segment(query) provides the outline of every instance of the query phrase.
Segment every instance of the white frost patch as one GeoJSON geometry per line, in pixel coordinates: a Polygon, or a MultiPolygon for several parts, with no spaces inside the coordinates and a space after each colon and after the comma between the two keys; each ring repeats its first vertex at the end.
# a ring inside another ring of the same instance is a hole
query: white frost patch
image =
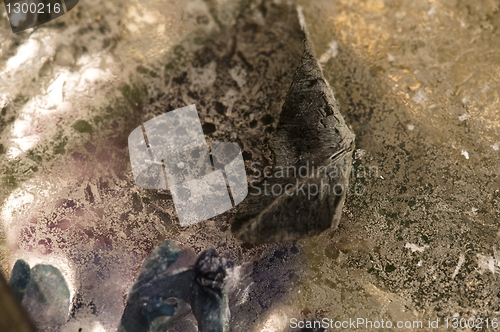
{"type": "Polygon", "coordinates": [[[42,197],[46,197],[53,194],[52,188],[54,187],[49,183],[44,181],[38,185],[31,185],[25,184],[24,189],[18,188],[9,195],[0,211],[0,218],[3,222],[3,226],[7,229],[11,230],[14,228],[16,220],[20,219],[19,215],[26,215],[30,210],[35,200],[35,193],[38,193],[42,197]]]}
{"type": "Polygon", "coordinates": [[[414,101],[420,104],[423,104],[426,100],[427,102],[428,98],[427,95],[423,89],[419,89],[415,94],[413,98],[414,101]]]}
{"type": "Polygon", "coordinates": [[[99,323],[97,322],[94,326],[92,330],[92,332],[106,332],[106,331],[103,326],[99,323]]]}
{"type": "Polygon", "coordinates": [[[18,157],[18,156],[22,154],[22,151],[19,149],[15,147],[11,147],[7,152],[7,155],[9,159],[14,159],[18,157]]]}
{"type": "MultiPolygon", "coordinates": [[[[9,231],[5,233],[5,238],[10,245],[16,244],[18,240],[21,229],[24,225],[20,224],[18,220],[27,220],[27,216],[41,198],[50,197],[54,194],[53,185],[45,181],[41,181],[34,185],[32,178],[31,184],[24,183],[21,188],[16,189],[6,198],[5,203],[0,211],[0,218],[3,222],[3,226],[9,231]]],[[[38,264],[49,264],[59,269],[66,281],[70,292],[70,296],[73,297],[75,293],[75,273],[68,258],[54,253],[46,255],[33,252],[21,248],[16,251],[16,259],[19,258],[23,259],[32,267],[38,264]]],[[[14,260],[9,263],[13,264],[14,260]]]]}
{"type": "Polygon", "coordinates": [[[138,7],[133,6],[129,6],[127,13],[128,17],[133,20],[137,23],[141,23],[152,24],[158,21],[157,16],[158,18],[158,13],[153,11],[149,11],[144,8],[148,8],[145,6],[141,6],[139,11],[138,12],[138,7]]]}
{"type": "Polygon", "coordinates": [[[454,279],[458,273],[465,260],[465,258],[463,254],[460,254],[458,263],[456,268],[452,276],[452,279],[454,279]]]}
{"type": "Polygon", "coordinates": [[[34,200],[34,195],[26,191],[24,191],[19,188],[14,190],[6,201],[2,210],[1,216],[4,221],[12,221],[12,211],[18,211],[19,209],[26,208],[26,204],[31,204],[34,200]]]}
{"type": "Polygon", "coordinates": [[[277,310],[274,314],[273,312],[264,323],[261,331],[272,332],[277,332],[282,331],[287,328],[289,323],[287,315],[282,311],[281,310],[277,310]]]}
{"type": "Polygon", "coordinates": [[[472,116],[469,114],[464,114],[458,117],[460,118],[457,118],[461,121],[464,121],[470,118],[472,116]]]}
{"type": "Polygon", "coordinates": [[[361,159],[366,155],[366,151],[362,149],[357,149],[355,152],[355,157],[356,161],[357,159],[361,159]]]}
{"type": "Polygon", "coordinates": [[[246,80],[247,74],[245,70],[239,66],[237,66],[235,67],[230,69],[230,71],[229,71],[232,78],[237,83],[239,87],[243,87],[246,83],[246,80]]]}
{"type": "Polygon", "coordinates": [[[66,75],[64,74],[60,74],[55,81],[51,84],[47,90],[49,98],[51,99],[52,103],[52,105],[56,106],[62,103],[63,101],[63,90],[64,84],[66,80],[66,75]]]}
{"type": "Polygon", "coordinates": [[[408,130],[412,131],[413,129],[414,131],[415,126],[412,124],[408,124],[410,125],[407,125],[408,130]]]}
{"type": "Polygon", "coordinates": [[[14,139],[10,140],[16,143],[23,153],[24,152],[25,152],[32,148],[37,144],[40,139],[41,138],[37,135],[30,135],[32,136],[27,136],[22,138],[14,139]]]}
{"type": "Polygon", "coordinates": [[[226,106],[228,107],[226,114],[227,116],[231,115],[234,103],[237,98],[238,93],[237,91],[233,89],[229,89],[224,96],[222,100],[222,103],[226,106]]]}
{"type": "Polygon", "coordinates": [[[19,138],[23,137],[27,135],[31,129],[31,125],[30,121],[18,119],[14,121],[14,125],[12,131],[12,136],[19,138]]]}
{"type": "Polygon", "coordinates": [[[30,38],[28,41],[19,47],[16,55],[10,58],[7,62],[7,71],[16,69],[22,65],[35,59],[40,52],[41,44],[40,42],[34,39],[30,38]]]}
{"type": "MultiPolygon", "coordinates": [[[[66,113],[72,110],[72,106],[73,108],[72,103],[68,102],[64,102],[57,106],[57,107],[56,111],[62,113],[66,113]]],[[[39,112],[41,112],[40,109],[39,112]]]]}
{"type": "Polygon", "coordinates": [[[462,150],[461,153],[466,159],[469,159],[469,154],[466,150],[462,150]]]}
{"type": "Polygon", "coordinates": [[[481,275],[482,274],[488,270],[492,272],[494,275],[495,271],[495,266],[499,266],[497,261],[494,257],[490,256],[486,256],[479,254],[477,254],[478,262],[478,271],[481,275]]]}
{"type": "Polygon", "coordinates": [[[486,256],[481,254],[477,254],[478,262],[478,273],[482,274],[487,271],[489,271],[494,274],[495,274],[496,268],[500,266],[500,256],[495,246],[493,248],[494,256],[486,256]]]}
{"type": "Polygon", "coordinates": [[[102,70],[98,68],[88,68],[82,73],[81,80],[80,84],[83,85],[92,83],[96,83],[100,81],[105,81],[109,80],[113,77],[112,76],[109,70],[105,71],[102,70]]]}
{"type": "Polygon", "coordinates": [[[94,315],[83,315],[75,319],[69,321],[61,328],[61,332],[70,332],[82,330],[82,331],[97,332],[107,332],[116,331],[116,328],[113,329],[109,327],[105,328],[101,323],[94,321],[96,320],[94,315]],[[81,325],[87,327],[87,329],[80,329],[81,325]]]}
{"type": "Polygon", "coordinates": [[[412,252],[417,252],[415,251],[422,252],[430,246],[426,245],[425,245],[421,247],[417,246],[419,245],[408,243],[406,243],[404,247],[412,250],[412,252]]]}
{"type": "Polygon", "coordinates": [[[334,58],[338,55],[338,44],[336,40],[329,42],[327,50],[320,56],[319,61],[320,63],[324,63],[328,62],[329,59],[334,58]]]}
{"type": "Polygon", "coordinates": [[[429,17],[434,17],[436,12],[436,6],[432,6],[430,10],[427,13],[429,17]]]}
{"type": "Polygon", "coordinates": [[[497,141],[492,145],[490,146],[494,149],[492,150],[498,151],[500,149],[500,145],[499,141],[497,141]]]}
{"type": "Polygon", "coordinates": [[[204,67],[194,68],[191,69],[191,90],[200,89],[211,85],[215,82],[216,76],[216,64],[214,60],[204,67]]]}
{"type": "Polygon", "coordinates": [[[300,25],[303,29],[307,27],[305,19],[303,12],[303,10],[302,6],[298,5],[297,8],[297,12],[300,25]]]}

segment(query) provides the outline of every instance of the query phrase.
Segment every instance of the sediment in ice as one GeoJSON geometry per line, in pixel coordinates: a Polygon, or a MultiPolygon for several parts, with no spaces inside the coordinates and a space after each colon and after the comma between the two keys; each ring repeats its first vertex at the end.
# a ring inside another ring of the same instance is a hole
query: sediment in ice
{"type": "Polygon", "coordinates": [[[343,206],[348,188],[355,137],[344,121],[330,86],[324,77],[316,56],[306,24],[299,6],[298,13],[304,36],[304,51],[283,106],[276,133],[269,144],[274,156],[273,172],[253,188],[257,194],[250,194],[240,205],[232,227],[233,233],[243,241],[255,244],[293,240],[316,235],[329,228],[336,228],[340,221],[343,206]]]}

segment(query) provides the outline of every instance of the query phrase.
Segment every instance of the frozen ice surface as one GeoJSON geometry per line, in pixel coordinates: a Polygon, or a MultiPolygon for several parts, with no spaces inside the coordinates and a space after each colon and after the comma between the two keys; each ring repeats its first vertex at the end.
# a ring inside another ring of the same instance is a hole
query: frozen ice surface
{"type": "MultiPolygon", "coordinates": [[[[495,1],[352,1],[300,0],[318,54],[327,53],[329,42],[336,40],[339,52],[322,66],[348,125],[357,136],[356,147],[367,153],[353,165],[356,175],[351,183],[366,188],[363,195],[349,195],[338,230],[296,243],[253,247],[242,244],[229,233],[234,211],[181,230],[169,191],[148,191],[135,186],[127,152],[127,137],[134,128],[155,116],[194,103],[198,107],[207,141],[236,142],[242,149],[248,175],[258,177],[273,158],[266,146],[276,126],[283,101],[302,51],[294,5],[269,1],[258,2],[153,1],[142,2],[89,0],[81,3],[65,16],[36,29],[13,35],[6,19],[0,21],[0,72],[1,264],[7,275],[18,258],[32,265],[49,264],[59,269],[67,282],[72,301],[71,315],[62,331],[115,331],[123,312],[126,296],[146,256],[167,237],[175,240],[190,265],[201,251],[211,247],[238,266],[245,262],[256,265],[250,277],[235,293],[242,302],[229,298],[232,324],[241,331],[260,331],[282,325],[283,319],[325,317],[409,320],[443,317],[496,317],[500,309],[500,285],[495,248],[500,237],[499,136],[499,12],[495,1]],[[429,247],[421,253],[404,247],[406,243],[429,247]],[[378,167],[385,180],[369,175],[369,167],[378,167]],[[475,152],[468,161],[460,153],[462,149],[475,152]],[[463,113],[472,115],[466,122],[458,120],[463,113]],[[434,5],[433,18],[427,14],[434,5]]],[[[176,329],[185,332],[196,331],[196,318],[187,316],[190,323],[176,329]]]]}

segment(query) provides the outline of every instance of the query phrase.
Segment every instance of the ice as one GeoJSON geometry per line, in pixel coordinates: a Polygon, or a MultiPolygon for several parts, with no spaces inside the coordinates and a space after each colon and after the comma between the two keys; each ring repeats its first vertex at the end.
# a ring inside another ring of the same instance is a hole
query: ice
{"type": "MultiPolygon", "coordinates": [[[[7,276],[17,260],[57,267],[67,281],[71,296],[71,314],[62,331],[116,331],[129,292],[147,255],[167,238],[174,240],[187,256],[185,266],[192,266],[199,253],[211,247],[238,266],[257,264],[248,281],[234,291],[245,301],[229,298],[232,325],[240,331],[277,327],[282,318],[308,319],[304,308],[329,318],[372,317],[411,320],[428,315],[433,319],[454,316],[486,317],[499,308],[498,268],[492,247],[499,239],[498,147],[500,116],[498,71],[499,31],[496,4],[490,1],[437,1],[433,19],[428,18],[429,3],[405,0],[395,6],[379,1],[300,1],[316,48],[322,52],[333,39],[338,43],[338,53],[322,66],[347,124],[357,136],[356,148],[367,152],[355,165],[378,166],[385,179],[352,179],[366,188],[365,195],[347,197],[339,229],[285,245],[286,253],[277,245],[250,246],[234,238],[230,232],[234,211],[181,230],[169,191],[150,191],[135,187],[125,140],[135,127],[164,112],[195,103],[203,123],[209,120],[218,130],[206,135],[207,140],[237,143],[242,149],[248,175],[256,174],[249,165],[258,161],[262,168],[273,165],[273,156],[267,146],[276,129],[284,99],[303,49],[294,5],[288,6],[286,1],[242,2],[172,1],[148,0],[144,2],[82,0],[70,13],[34,30],[13,34],[5,16],[0,31],[0,141],[1,265],[7,276]],[[245,84],[241,86],[231,77],[231,68],[245,69],[245,84]],[[60,84],[52,97],[46,91],[64,73],[61,105],[60,84]],[[202,82],[192,76],[206,71],[212,62],[217,65],[202,82]],[[422,252],[405,249],[406,243],[429,247],[422,252]],[[35,135],[40,139],[18,142],[12,140],[35,135]],[[82,80],[82,74],[91,67],[102,71],[91,73],[82,80]],[[430,107],[420,98],[423,92],[435,107],[430,107]],[[80,120],[90,125],[79,129],[73,126],[80,120]],[[471,155],[469,161],[459,154],[463,148],[471,155]],[[74,56],[61,59],[64,47],[74,56]],[[472,115],[466,122],[457,119],[465,113],[472,115]],[[17,120],[29,122],[14,131],[17,120]],[[463,263],[453,279],[461,254],[463,263]],[[291,255],[294,244],[300,252],[291,255]]],[[[196,318],[189,313],[173,331],[196,332],[196,318]]]]}

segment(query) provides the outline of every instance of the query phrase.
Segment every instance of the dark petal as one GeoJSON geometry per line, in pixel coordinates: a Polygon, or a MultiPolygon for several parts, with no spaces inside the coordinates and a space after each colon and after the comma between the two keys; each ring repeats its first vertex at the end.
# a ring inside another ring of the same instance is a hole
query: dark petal
{"type": "Polygon", "coordinates": [[[223,285],[224,280],[227,275],[226,269],[229,263],[224,259],[220,257],[214,249],[210,249],[201,253],[198,258],[195,264],[194,269],[196,281],[201,285],[218,291],[222,291],[223,285]]]}
{"type": "Polygon", "coordinates": [[[146,258],[143,263],[138,277],[134,285],[133,290],[136,286],[140,286],[167,270],[169,266],[173,264],[178,259],[179,255],[179,251],[177,246],[174,242],[170,240],[166,240],[152,251],[146,258]]]}
{"type": "Polygon", "coordinates": [[[22,301],[24,297],[29,283],[31,278],[31,273],[29,265],[24,260],[18,259],[13,268],[9,281],[10,286],[21,301],[22,301]]]}
{"type": "Polygon", "coordinates": [[[195,277],[191,289],[191,307],[194,315],[198,323],[198,330],[201,332],[222,332],[227,330],[229,319],[229,311],[227,298],[225,294],[225,280],[228,274],[227,269],[233,264],[218,256],[214,249],[210,249],[201,253],[196,262],[194,268],[195,277]]]}
{"type": "Polygon", "coordinates": [[[56,268],[50,265],[37,265],[31,269],[31,278],[23,301],[23,305],[28,312],[38,328],[42,331],[46,330],[48,331],[57,330],[57,327],[63,325],[67,320],[69,312],[70,300],[70,293],[66,282],[60,271],[56,268]]]}
{"type": "Polygon", "coordinates": [[[194,315],[198,323],[198,328],[199,332],[221,332],[226,331],[229,317],[227,299],[224,295],[212,289],[203,287],[197,283],[194,283],[191,291],[191,307],[194,315]]]}
{"type": "Polygon", "coordinates": [[[191,311],[189,304],[189,299],[190,289],[194,274],[193,270],[187,270],[176,274],[159,276],[149,283],[145,285],[138,290],[142,312],[151,327],[155,324],[157,330],[160,326],[167,327],[178,319],[183,317],[191,311]]]}
{"type": "Polygon", "coordinates": [[[186,270],[179,273],[158,276],[152,279],[151,281],[141,285],[134,285],[134,289],[129,295],[126,307],[122,317],[122,330],[129,332],[146,332],[152,330],[160,330],[167,328],[177,320],[190,312],[189,304],[189,293],[192,280],[194,275],[192,270],[186,270]]]}
{"type": "Polygon", "coordinates": [[[190,311],[188,303],[190,286],[193,279],[193,272],[189,270],[168,274],[164,274],[167,269],[178,259],[179,253],[177,245],[172,241],[166,240],[152,251],[146,258],[143,263],[138,277],[129,294],[126,307],[122,316],[120,331],[135,332],[146,332],[152,330],[161,330],[167,327],[179,318],[184,316],[190,311]]]}

